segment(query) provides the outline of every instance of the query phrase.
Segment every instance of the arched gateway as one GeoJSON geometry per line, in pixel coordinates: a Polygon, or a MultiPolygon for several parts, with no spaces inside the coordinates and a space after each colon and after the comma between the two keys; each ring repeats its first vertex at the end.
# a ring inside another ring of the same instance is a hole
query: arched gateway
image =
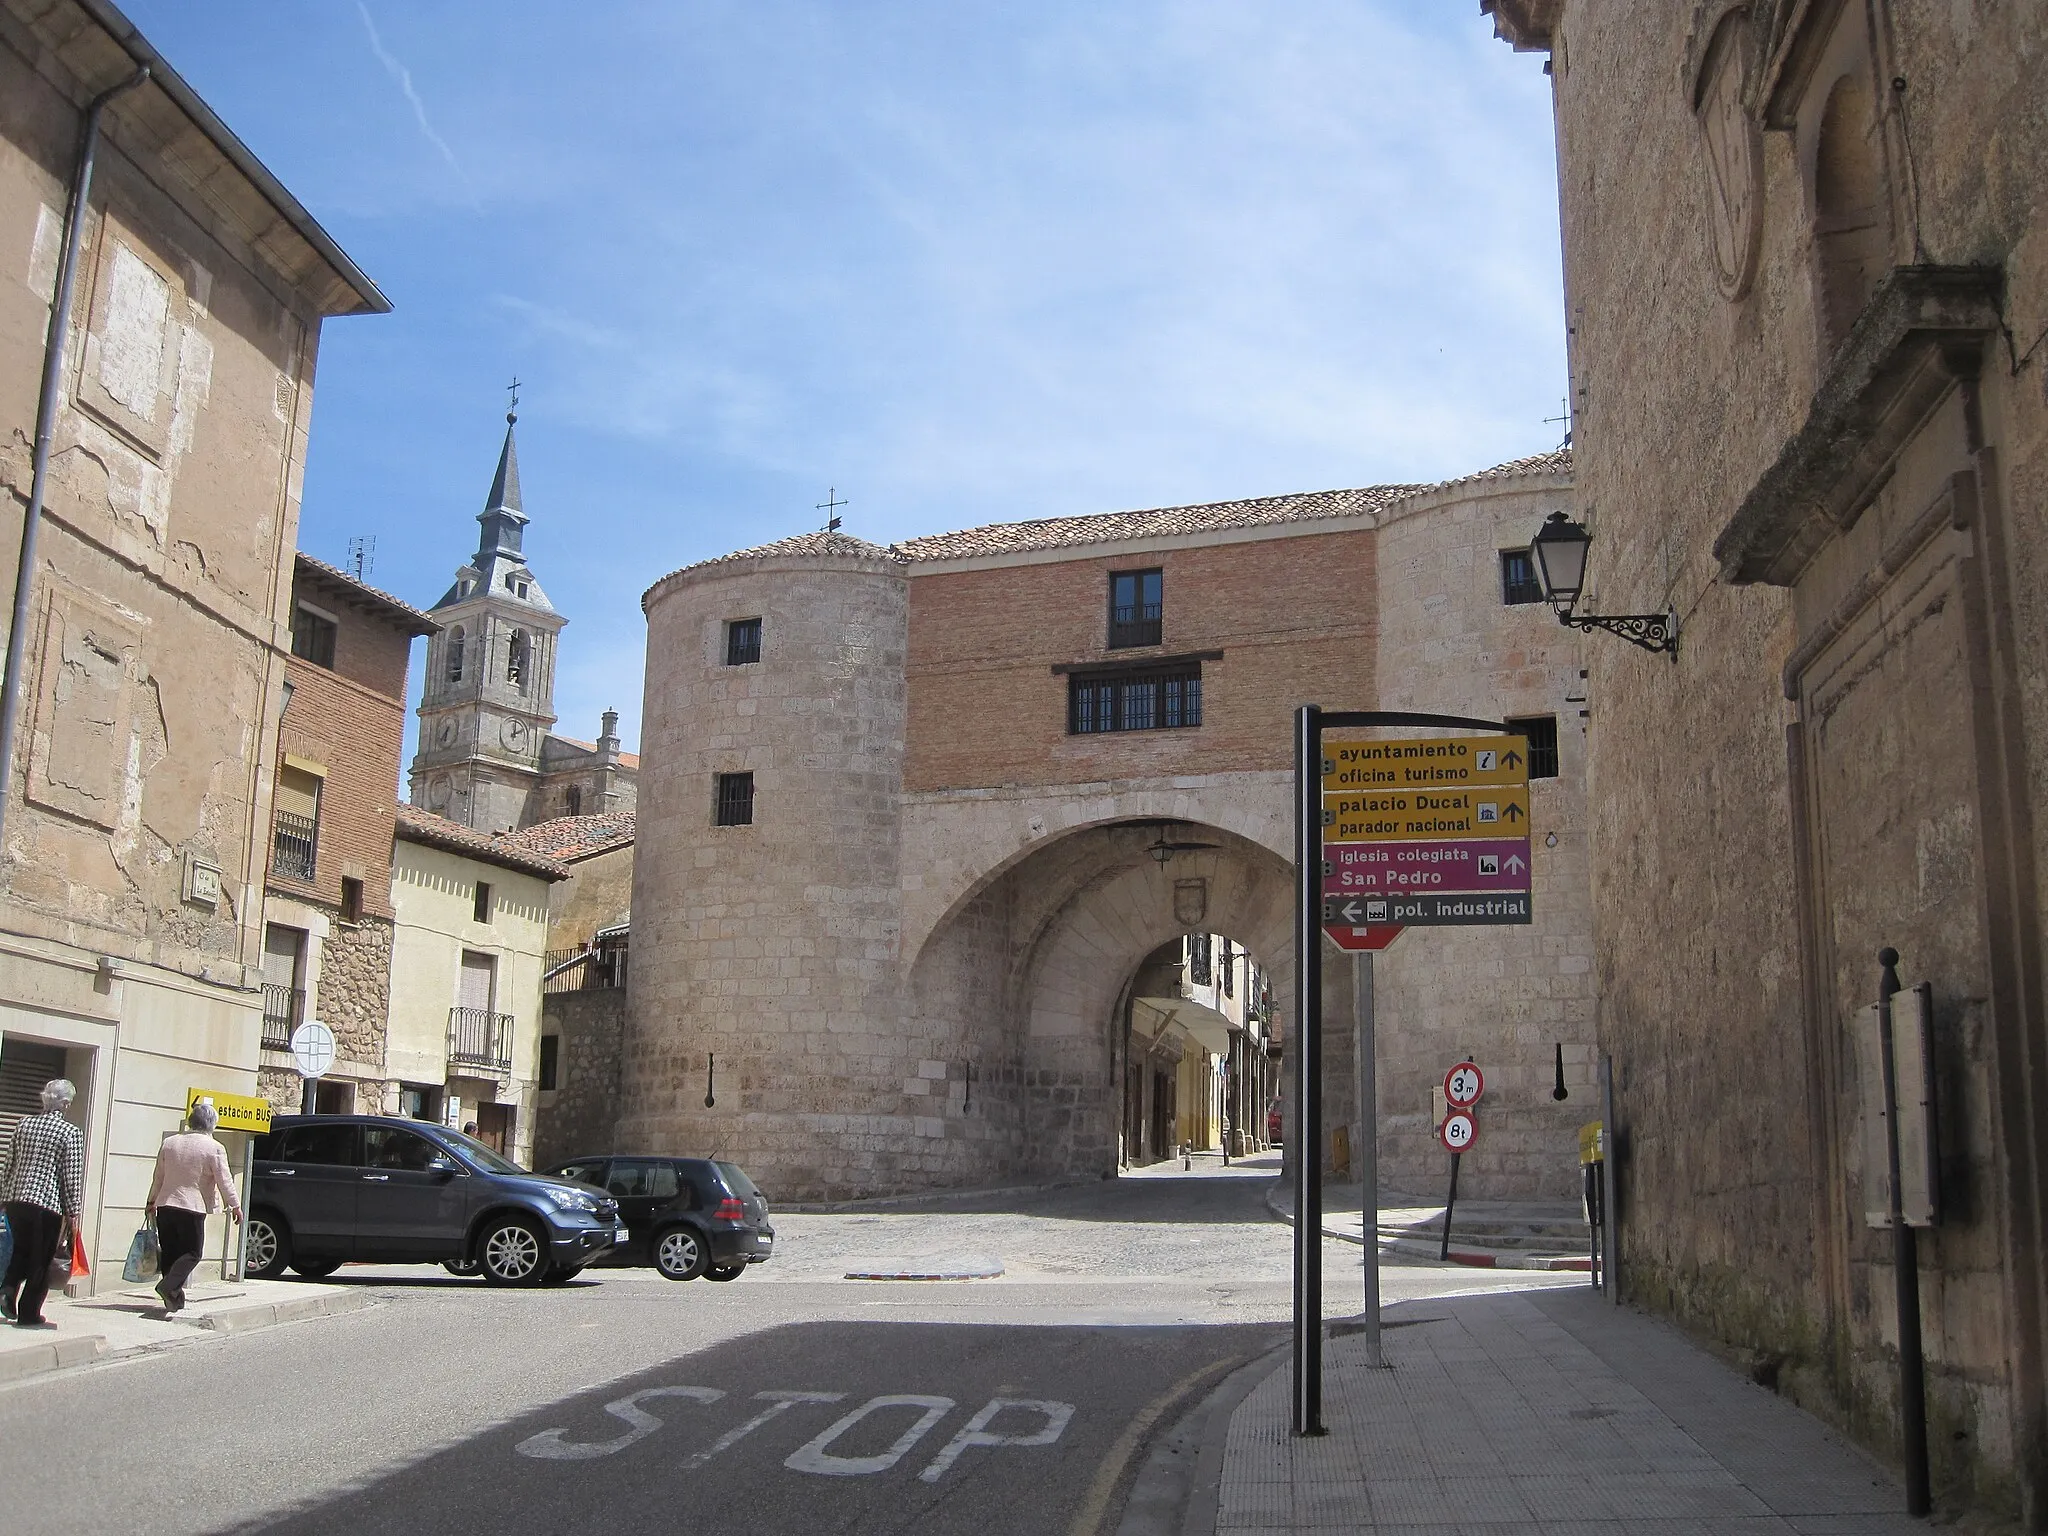
{"type": "MultiPolygon", "coordinates": [[[[1550,455],[1440,486],[1378,488],[978,529],[881,548],[833,531],[802,536],[681,570],[651,587],[628,1017],[621,1061],[618,1145],[706,1150],[742,1160],[778,1198],[829,1198],[1027,1178],[1110,1175],[1119,1164],[1129,993],[1148,957],[1184,934],[1224,933],[1258,958],[1284,1021],[1294,993],[1288,712],[1297,701],[1527,717],[1549,739],[1552,780],[1537,787],[1538,925],[1530,930],[1435,934],[1380,967],[1382,1161],[1395,1172],[1426,1167],[1427,1071],[1443,1053],[1486,1049],[1500,1096],[1499,1157],[1469,1170],[1481,1192],[1534,1193],[1568,1188],[1574,1116],[1547,1104],[1553,1043],[1567,1044],[1578,1082],[1592,1042],[1587,977],[1575,640],[1506,583],[1530,530],[1569,499],[1568,459],[1550,455]]],[[[1349,1137],[1350,966],[1327,967],[1333,1129],[1349,1137]]]]}

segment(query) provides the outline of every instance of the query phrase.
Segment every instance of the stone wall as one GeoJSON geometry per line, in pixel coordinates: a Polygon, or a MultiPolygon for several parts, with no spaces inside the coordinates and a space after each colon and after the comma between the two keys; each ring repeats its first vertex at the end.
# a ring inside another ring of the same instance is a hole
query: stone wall
{"type": "Polygon", "coordinates": [[[542,1006],[542,1036],[558,1038],[556,1088],[537,1092],[538,1117],[533,1140],[534,1166],[544,1168],[572,1157],[614,1151],[693,1153],[700,1149],[679,1145],[624,1143],[618,1137],[622,1049],[626,1025],[626,991],[618,987],[547,994],[542,1006]]]}

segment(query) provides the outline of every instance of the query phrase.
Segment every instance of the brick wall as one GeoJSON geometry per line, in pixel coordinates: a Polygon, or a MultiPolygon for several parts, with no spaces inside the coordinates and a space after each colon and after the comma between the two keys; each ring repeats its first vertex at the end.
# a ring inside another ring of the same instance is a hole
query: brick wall
{"type": "MultiPolygon", "coordinates": [[[[390,859],[403,719],[403,668],[398,674],[399,692],[394,697],[378,693],[340,674],[293,657],[286,672],[294,690],[280,729],[280,763],[286,753],[320,764],[327,770],[321,793],[315,879],[308,883],[271,871],[268,884],[283,893],[338,908],[344,874],[363,880],[365,912],[390,917],[390,859]]],[[[342,635],[370,626],[343,624],[342,635]]]]}
{"type": "Polygon", "coordinates": [[[1291,710],[1305,698],[1354,706],[1375,696],[1374,534],[1360,530],[1118,556],[911,574],[906,788],[932,789],[1016,783],[1073,783],[1240,769],[1285,768],[1291,763],[1291,710]],[[1076,736],[1067,734],[1067,678],[1050,672],[1049,662],[1130,661],[1220,649],[1224,657],[1202,663],[1203,724],[1197,728],[1076,736]],[[1106,650],[1110,572],[1152,567],[1163,569],[1163,645],[1106,650]]]}

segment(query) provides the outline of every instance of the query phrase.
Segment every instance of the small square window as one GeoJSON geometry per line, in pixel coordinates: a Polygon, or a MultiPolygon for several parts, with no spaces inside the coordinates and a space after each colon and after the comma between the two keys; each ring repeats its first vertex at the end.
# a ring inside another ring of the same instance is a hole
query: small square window
{"type": "Polygon", "coordinates": [[[731,666],[755,664],[761,660],[762,621],[759,617],[728,621],[726,633],[725,664],[731,666]]]}
{"type": "Polygon", "coordinates": [[[352,877],[342,877],[341,884],[340,917],[342,921],[352,923],[360,922],[363,915],[363,901],[364,889],[362,880],[352,877]]]}
{"type": "Polygon", "coordinates": [[[333,621],[302,604],[295,606],[291,626],[291,649],[294,656],[330,670],[334,667],[338,625],[333,621]]]}
{"type": "Polygon", "coordinates": [[[1556,716],[1510,719],[1505,722],[1510,733],[1525,736],[1529,743],[1529,774],[1530,780],[1559,777],[1559,755],[1556,716]]]}
{"type": "Polygon", "coordinates": [[[721,826],[750,826],[754,819],[754,775],[750,772],[717,774],[716,779],[715,824],[721,826]]]}
{"type": "Polygon", "coordinates": [[[478,923],[491,923],[493,913],[493,889],[491,883],[480,881],[475,884],[473,903],[473,919],[478,923]]]}
{"type": "Polygon", "coordinates": [[[1544,602],[1544,593],[1530,551],[1526,549],[1500,551],[1500,563],[1503,604],[1508,605],[1525,605],[1544,602]]]}

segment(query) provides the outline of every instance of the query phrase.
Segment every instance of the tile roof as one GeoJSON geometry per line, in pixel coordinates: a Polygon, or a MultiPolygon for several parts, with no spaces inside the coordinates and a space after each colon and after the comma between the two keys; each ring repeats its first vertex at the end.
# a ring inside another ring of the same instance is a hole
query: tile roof
{"type": "Polygon", "coordinates": [[[558,860],[519,845],[509,834],[483,834],[454,821],[403,802],[396,807],[396,833],[400,838],[472,857],[551,880],[567,879],[571,872],[558,860]]]}
{"type": "Polygon", "coordinates": [[[905,540],[894,548],[913,563],[1018,553],[1101,543],[1135,541],[1360,515],[1381,511],[1413,496],[1470,483],[1530,473],[1570,471],[1570,452],[1562,450],[1512,461],[1453,480],[1431,484],[1398,484],[1271,496],[1230,502],[1044,519],[993,525],[905,540]]]}
{"type": "Polygon", "coordinates": [[[327,587],[339,589],[351,600],[408,630],[411,635],[430,635],[442,629],[440,622],[392,595],[363,583],[351,574],[300,551],[295,551],[295,561],[300,574],[310,573],[315,581],[327,587]]]}
{"type": "MultiPolygon", "coordinates": [[[[554,732],[548,732],[549,739],[571,746],[595,755],[599,749],[596,743],[570,737],[554,732]]],[[[639,765],[639,754],[621,751],[618,755],[618,760],[623,767],[636,770],[639,765]]]]}
{"type": "Polygon", "coordinates": [[[504,835],[502,841],[555,860],[567,862],[631,844],[635,830],[635,813],[626,811],[564,817],[548,821],[504,835]]]}

